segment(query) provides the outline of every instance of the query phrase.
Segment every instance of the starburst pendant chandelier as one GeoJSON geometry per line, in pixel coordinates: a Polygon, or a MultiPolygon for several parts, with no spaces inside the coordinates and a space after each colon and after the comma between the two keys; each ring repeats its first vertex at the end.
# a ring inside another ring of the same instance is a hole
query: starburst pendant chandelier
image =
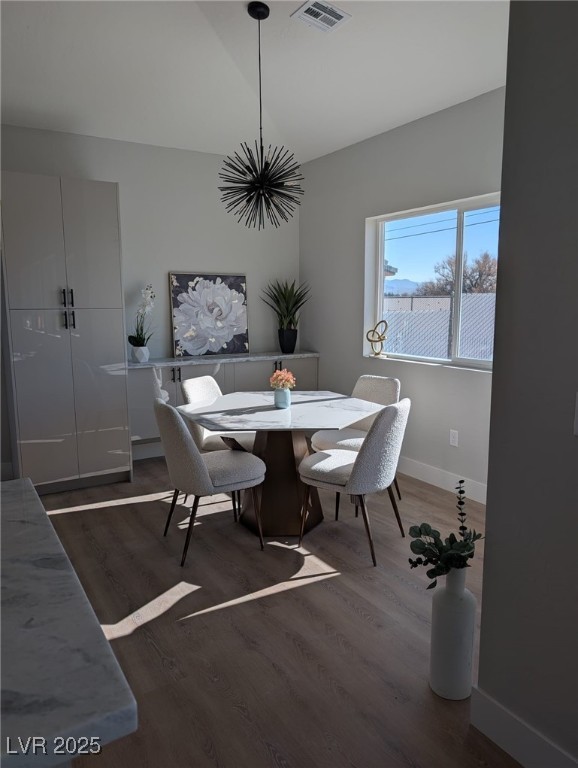
{"type": "Polygon", "coordinates": [[[262,124],[261,49],[261,21],[269,17],[269,8],[264,2],[249,2],[248,7],[248,14],[258,22],[259,108],[259,141],[255,141],[254,150],[245,142],[241,143],[241,149],[225,159],[219,178],[225,183],[218,188],[222,193],[221,199],[226,205],[227,211],[232,213],[248,227],[265,228],[265,218],[274,226],[278,228],[282,220],[287,221],[292,216],[296,206],[300,204],[300,196],[304,194],[299,182],[303,180],[299,165],[291,152],[283,147],[270,147],[264,152],[262,124]]]}

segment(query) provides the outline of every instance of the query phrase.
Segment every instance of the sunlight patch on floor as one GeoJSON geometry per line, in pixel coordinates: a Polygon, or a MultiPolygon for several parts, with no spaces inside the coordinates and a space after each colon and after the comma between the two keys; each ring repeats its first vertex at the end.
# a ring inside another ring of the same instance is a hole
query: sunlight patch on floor
{"type": "MultiPolygon", "coordinates": [[[[99,501],[94,503],[46,511],[49,516],[69,513],[111,508],[112,507],[132,505],[136,504],[160,501],[169,504],[172,502],[173,490],[162,491],[162,492],[130,497],[117,498],[106,501],[99,501]]],[[[231,503],[231,499],[223,493],[212,497],[206,497],[207,501],[199,505],[199,515],[204,514],[210,514],[217,510],[207,510],[202,508],[215,504],[218,504],[227,502],[231,503]]],[[[184,493],[178,499],[177,506],[183,506],[185,498],[184,493]]],[[[192,505],[192,496],[189,499],[192,505]]]]}
{"type": "Polygon", "coordinates": [[[101,625],[106,638],[110,641],[132,634],[136,629],[157,618],[175,605],[178,601],[202,587],[198,585],[190,584],[186,582],[181,582],[125,618],[113,625],[101,625]]]}
{"type": "Polygon", "coordinates": [[[182,617],[178,621],[182,621],[202,615],[273,595],[340,575],[340,572],[335,570],[321,559],[307,551],[304,547],[299,548],[292,545],[287,545],[277,542],[270,542],[266,545],[292,550],[303,556],[304,560],[300,569],[290,579],[270,586],[263,589],[217,605],[209,607],[182,617]]]}

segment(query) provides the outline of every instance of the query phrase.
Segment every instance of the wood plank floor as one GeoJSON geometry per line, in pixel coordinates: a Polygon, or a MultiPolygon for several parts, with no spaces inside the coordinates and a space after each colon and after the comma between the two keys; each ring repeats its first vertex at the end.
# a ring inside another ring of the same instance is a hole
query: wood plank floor
{"type": "MultiPolygon", "coordinates": [[[[387,494],[368,500],[379,566],[373,568],[363,525],[344,498],[338,523],[333,520],[333,495],[321,492],[325,521],[308,534],[300,551],[294,539],[269,539],[262,553],[257,538],[243,526],[234,523],[230,503],[224,496],[203,500],[185,568],[179,566],[188,510],[179,505],[167,538],[161,536],[172,493],[163,458],[137,462],[134,481],[46,496],[42,499],[138,701],[139,731],[104,747],[102,754],[74,760],[76,768],[399,768],[514,768],[519,765],[469,725],[469,701],[449,702],[434,695],[427,685],[431,596],[423,569],[409,569],[409,538],[401,539],[387,494]]],[[[454,495],[400,475],[403,498],[399,507],[405,527],[425,521],[435,523],[445,535],[457,527],[454,495]]],[[[483,542],[468,574],[468,585],[480,600],[483,542]]],[[[467,501],[468,524],[484,530],[484,506],[467,501]]]]}

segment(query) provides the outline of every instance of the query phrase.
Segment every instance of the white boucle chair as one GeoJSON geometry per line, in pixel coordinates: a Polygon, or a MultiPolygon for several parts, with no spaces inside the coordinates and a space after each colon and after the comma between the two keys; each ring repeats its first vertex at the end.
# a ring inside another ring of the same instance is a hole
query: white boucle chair
{"type": "MultiPolygon", "coordinates": [[[[255,437],[255,431],[223,432],[211,431],[198,424],[191,422],[189,427],[197,446],[202,452],[220,450],[229,447],[239,447],[252,453],[255,437]]],[[[218,383],[211,375],[198,377],[187,379],[181,382],[181,389],[185,403],[200,406],[209,405],[223,394],[218,383]]]]}
{"type": "MultiPolygon", "coordinates": [[[[345,428],[334,430],[329,429],[316,431],[311,438],[311,446],[314,451],[322,451],[336,449],[359,451],[375,418],[375,413],[345,428]]],[[[371,375],[361,375],[356,383],[352,392],[353,397],[384,405],[390,405],[399,401],[400,391],[400,382],[397,378],[371,375]]],[[[336,493],[335,519],[338,520],[340,494],[336,493]]],[[[401,500],[401,494],[397,480],[394,476],[394,485],[399,499],[401,500]]]]}
{"type": "Polygon", "coordinates": [[[359,451],[336,449],[316,452],[303,459],[299,466],[300,479],[307,486],[301,516],[300,546],[302,541],[311,486],[350,495],[356,508],[361,507],[364,522],[369,542],[372,559],[375,567],[376,560],[373,542],[365,500],[366,495],[388,489],[390,498],[402,536],[405,535],[398,508],[391,487],[394,480],[411,404],[408,397],[399,402],[385,407],[379,412],[367,434],[359,451]]]}
{"type": "MultiPolygon", "coordinates": [[[[174,407],[155,397],[154,409],[163,447],[170,480],[175,489],[164,532],[166,536],[179,493],[192,494],[194,498],[181,562],[181,566],[184,565],[198,507],[199,501],[203,496],[232,492],[234,494],[246,489],[252,488],[253,501],[261,548],[264,549],[260,512],[256,488],[264,479],[266,467],[262,460],[250,453],[225,449],[204,454],[200,452],[189,430],[182,417],[174,407]]],[[[240,495],[237,495],[237,508],[233,500],[234,517],[237,521],[237,509],[240,509],[240,495]]]]}

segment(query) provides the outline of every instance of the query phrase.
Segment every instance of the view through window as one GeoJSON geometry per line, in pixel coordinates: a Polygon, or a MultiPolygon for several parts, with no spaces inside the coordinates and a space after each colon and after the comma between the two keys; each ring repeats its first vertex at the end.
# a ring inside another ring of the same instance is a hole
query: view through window
{"type": "Polygon", "coordinates": [[[431,359],[491,362],[493,351],[499,212],[498,197],[484,198],[484,203],[474,200],[421,213],[388,217],[380,223],[380,246],[383,289],[381,316],[388,324],[384,353],[431,359]]]}

